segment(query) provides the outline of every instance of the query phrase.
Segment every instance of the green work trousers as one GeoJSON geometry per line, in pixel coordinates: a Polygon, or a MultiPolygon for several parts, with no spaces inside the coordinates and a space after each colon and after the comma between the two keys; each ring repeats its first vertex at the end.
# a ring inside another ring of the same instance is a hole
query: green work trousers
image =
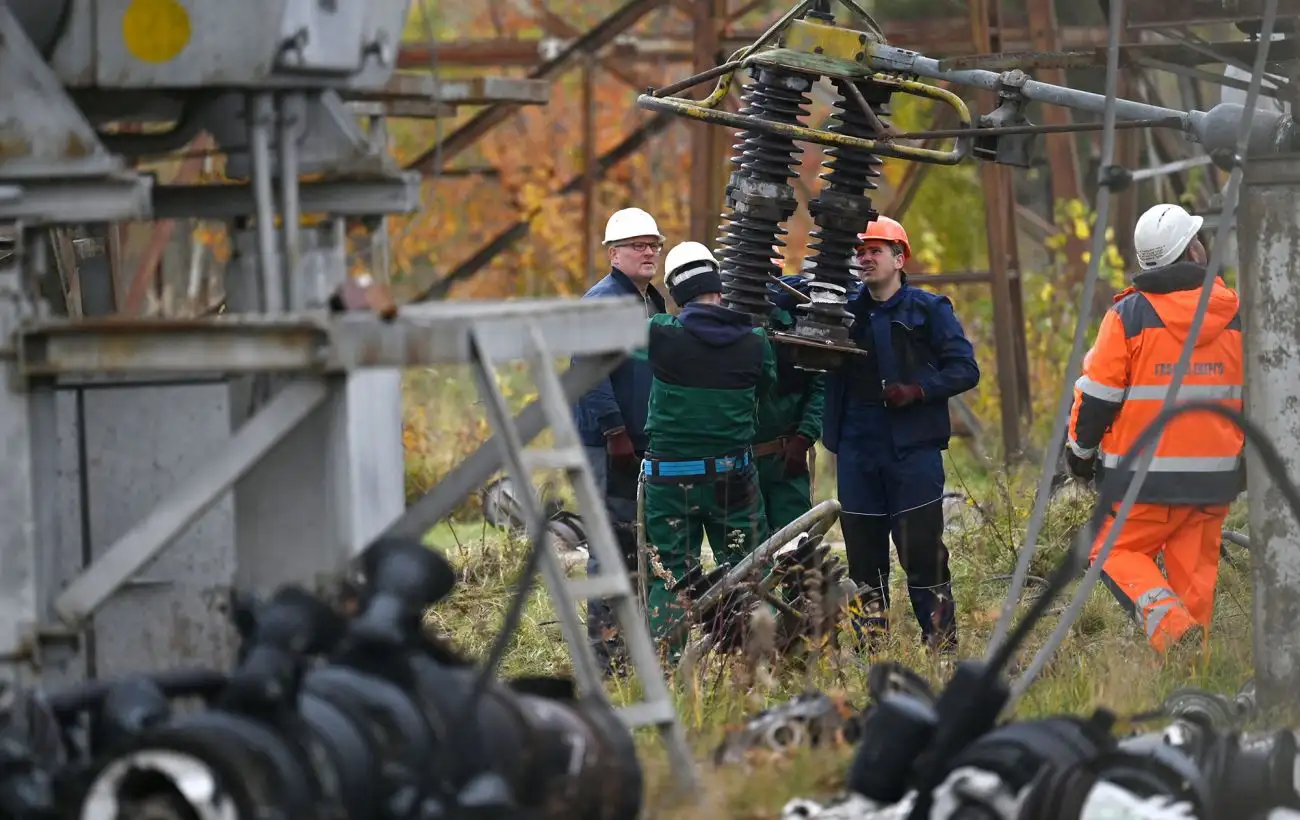
{"type": "MultiPolygon", "coordinates": [[[[652,562],[648,574],[648,617],[653,637],[664,639],[670,625],[686,611],[687,602],[678,600],[668,587],[684,577],[691,568],[699,564],[703,539],[706,534],[718,565],[730,562],[733,566],[761,543],[768,533],[763,510],[757,470],[751,466],[716,480],[697,483],[644,483],[644,513],[647,541],[652,562]],[[672,577],[670,581],[657,572],[660,568],[672,577]]],[[[684,647],[680,635],[669,648],[674,656],[684,647]]]]}
{"type": "Polygon", "coordinates": [[[775,532],[811,509],[811,478],[806,469],[803,474],[787,477],[784,456],[779,452],[756,459],[766,521],[769,532],[775,532]]]}

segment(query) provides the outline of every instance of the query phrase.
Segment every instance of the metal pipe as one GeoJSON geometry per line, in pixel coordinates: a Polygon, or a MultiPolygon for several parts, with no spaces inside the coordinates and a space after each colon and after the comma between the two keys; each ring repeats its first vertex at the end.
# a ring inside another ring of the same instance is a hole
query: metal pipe
{"type": "Polygon", "coordinates": [[[255,200],[259,271],[261,275],[262,295],[262,311],[269,314],[284,313],[284,281],[278,258],[274,225],[275,212],[272,192],[271,145],[271,132],[275,118],[273,94],[259,91],[249,96],[247,108],[252,182],[255,200]]]}
{"type": "MultiPolygon", "coordinates": [[[[1223,197],[1223,219],[1217,227],[1213,247],[1203,281],[1197,306],[1160,412],[1165,412],[1177,402],[1178,392],[1191,364],[1191,359],[1208,310],[1213,284],[1223,266],[1228,227],[1235,214],[1252,124],[1266,66],[1269,44],[1277,15],[1278,0],[1265,0],[1261,34],[1245,106],[1246,111],[1238,125],[1235,160],[1223,197]]],[[[1048,640],[1035,655],[1030,665],[1016,681],[1007,705],[1011,706],[1035,679],[1055,652],[1082,611],[1122,528],[1125,524],[1147,475],[1157,448],[1153,442],[1138,455],[1136,469],[1105,539],[1069,605],[1048,640]]],[[[1286,577],[1282,584],[1288,587],[1283,599],[1289,601],[1294,595],[1291,577],[1286,577]]],[[[1289,696],[1289,689],[1271,690],[1278,703],[1289,696]]],[[[1264,646],[1265,636],[1256,629],[1257,646],[1264,646]]],[[[1076,549],[1090,549],[1091,544],[1076,543],[1076,549]]],[[[1292,567],[1299,562],[1291,560],[1292,567]]]]}
{"type": "Polygon", "coordinates": [[[300,228],[301,222],[301,206],[298,169],[299,161],[297,141],[304,111],[304,96],[300,93],[287,93],[280,96],[280,114],[278,126],[279,174],[282,218],[282,238],[284,253],[283,275],[287,281],[286,303],[292,311],[305,308],[301,264],[300,228]]]}
{"type": "Polygon", "coordinates": [[[1171,162],[1150,168],[1135,170],[1131,175],[1133,182],[1180,172],[1211,163],[1212,159],[1206,155],[1171,162]]]}
{"type": "MultiPolygon", "coordinates": [[[[889,139],[933,139],[951,137],[973,136],[977,137],[1026,134],[1070,133],[1098,131],[1104,129],[1104,124],[1097,122],[1084,122],[1061,124],[1027,124],[1007,126],[942,129],[888,134],[889,139]]],[[[1183,125],[1181,120],[1169,118],[1126,121],[1122,123],[1116,123],[1116,129],[1162,128],[1182,129],[1183,125]]]]}
{"type": "Polygon", "coordinates": [[[670,96],[704,82],[733,72],[743,65],[743,60],[733,60],[714,67],[663,87],[649,90],[649,94],[656,97],[666,97],[670,96]]]}
{"type": "MultiPolygon", "coordinates": [[[[891,46],[873,46],[866,63],[877,70],[915,74],[924,77],[997,92],[1002,86],[1003,74],[980,69],[943,70],[938,61],[915,52],[891,46]]],[[[1019,89],[1027,100],[1047,103],[1100,114],[1107,110],[1107,96],[1027,79],[1019,89]]],[[[1192,115],[1186,112],[1128,100],[1115,99],[1113,110],[1116,118],[1126,120],[1149,119],[1171,119],[1179,121],[1185,131],[1190,128],[1192,115]]]]}

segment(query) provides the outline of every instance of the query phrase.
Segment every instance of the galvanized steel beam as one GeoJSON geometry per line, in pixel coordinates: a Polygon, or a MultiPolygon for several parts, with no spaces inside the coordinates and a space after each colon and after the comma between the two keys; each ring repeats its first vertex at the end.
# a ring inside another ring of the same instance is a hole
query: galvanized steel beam
{"type": "MultiPolygon", "coordinates": [[[[415,173],[401,173],[388,178],[302,182],[299,187],[299,210],[301,214],[330,214],[336,216],[364,216],[389,213],[411,213],[420,208],[421,177],[415,173]]],[[[252,186],[232,183],[209,185],[167,185],[154,187],[152,193],[152,208],[154,219],[201,219],[224,220],[255,214],[255,205],[252,186]]],[[[273,211],[278,213],[282,203],[273,201],[273,211]]]]}
{"type": "Polygon", "coordinates": [[[535,322],[551,350],[562,356],[592,355],[612,351],[631,351],[647,343],[644,306],[637,298],[590,300],[557,299],[498,302],[435,302],[407,306],[390,322],[368,314],[342,314],[330,317],[309,314],[231,315],[200,319],[137,320],[99,319],[32,321],[17,331],[16,373],[24,381],[85,374],[158,375],[166,374],[337,373],[374,368],[390,368],[468,362],[470,330],[481,330],[489,357],[499,361],[525,358],[530,344],[516,332],[523,319],[535,322]]]}
{"type": "MultiPolygon", "coordinates": [[[[1300,379],[1300,207],[1300,154],[1255,158],[1246,167],[1237,227],[1240,261],[1247,416],[1268,433],[1292,476],[1300,472],[1300,407],[1294,398],[1300,379]]],[[[1300,689],[1300,526],[1258,460],[1246,458],[1253,573],[1253,654],[1260,705],[1290,703],[1300,689]]]]}
{"type": "Polygon", "coordinates": [[[79,626],[192,524],[245,473],[315,408],[326,396],[326,387],[316,379],[290,385],[215,452],[205,468],[184,480],[147,516],[69,583],[56,599],[54,605],[60,617],[70,626],[79,626]]]}

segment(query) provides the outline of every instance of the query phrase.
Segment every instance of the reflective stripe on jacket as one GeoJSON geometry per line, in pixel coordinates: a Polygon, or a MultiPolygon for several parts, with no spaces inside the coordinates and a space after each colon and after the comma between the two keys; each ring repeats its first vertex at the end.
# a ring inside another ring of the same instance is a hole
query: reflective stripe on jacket
{"type": "MultiPolygon", "coordinates": [[[[1098,481],[1116,480],[1126,487],[1133,473],[1119,474],[1115,468],[1161,409],[1195,313],[1206,269],[1188,261],[1136,274],[1132,286],[1120,294],[1103,318],[1096,341],[1084,360],[1082,374],[1075,385],[1068,444],[1079,457],[1097,456],[1098,481]]],[[[1137,501],[1143,503],[1181,505],[1226,504],[1239,493],[1243,434],[1229,420],[1205,412],[1181,415],[1164,429],[1137,501]]],[[[1205,318],[1177,399],[1213,400],[1238,411],[1242,410],[1242,346],[1237,294],[1216,277],[1205,318]]]]}

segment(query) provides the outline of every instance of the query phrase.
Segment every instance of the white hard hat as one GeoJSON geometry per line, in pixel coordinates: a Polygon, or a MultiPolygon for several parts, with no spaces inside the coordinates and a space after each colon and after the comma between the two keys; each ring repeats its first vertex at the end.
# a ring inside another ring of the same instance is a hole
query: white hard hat
{"type": "Polygon", "coordinates": [[[657,236],[661,242],[666,238],[659,232],[656,221],[648,212],[639,208],[628,208],[617,211],[607,221],[603,243],[607,246],[611,243],[642,236],[657,236]]]}
{"type": "Polygon", "coordinates": [[[1203,217],[1193,216],[1180,206],[1171,204],[1160,204],[1148,209],[1138,220],[1134,230],[1134,247],[1140,267],[1145,270],[1170,264],[1180,257],[1202,227],[1203,217]]]}
{"type": "Polygon", "coordinates": [[[686,241],[679,244],[670,249],[665,259],[664,268],[666,275],[670,279],[673,272],[690,264],[703,261],[711,262],[716,269],[718,265],[717,260],[706,246],[698,242],[686,241]]]}

